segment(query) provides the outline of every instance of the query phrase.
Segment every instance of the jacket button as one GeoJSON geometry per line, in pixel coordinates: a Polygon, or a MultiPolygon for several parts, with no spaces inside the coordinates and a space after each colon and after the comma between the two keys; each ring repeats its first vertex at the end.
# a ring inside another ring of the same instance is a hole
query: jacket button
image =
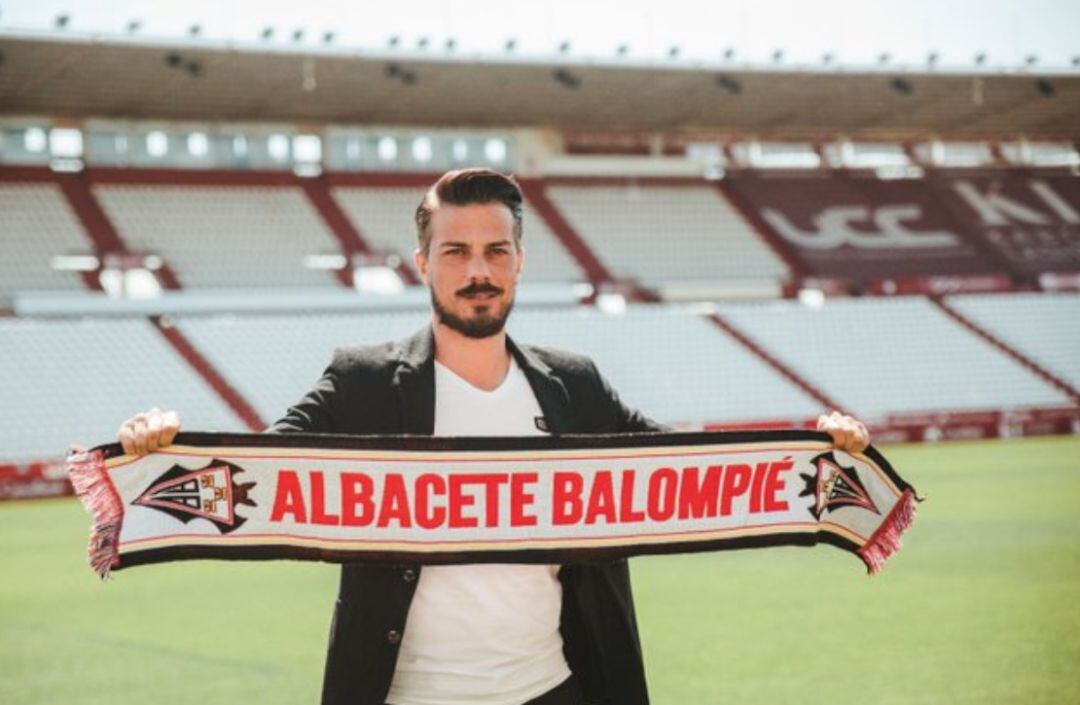
{"type": "Polygon", "coordinates": [[[403,635],[397,630],[391,630],[387,632],[386,637],[389,644],[395,645],[399,644],[403,635]]]}
{"type": "Polygon", "coordinates": [[[405,582],[409,583],[414,582],[417,578],[417,571],[412,568],[408,568],[403,571],[402,577],[405,582]]]}

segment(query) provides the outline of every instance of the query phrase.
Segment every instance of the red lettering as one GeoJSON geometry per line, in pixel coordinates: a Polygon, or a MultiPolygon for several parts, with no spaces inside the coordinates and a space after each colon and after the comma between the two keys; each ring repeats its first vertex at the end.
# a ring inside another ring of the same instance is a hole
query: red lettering
{"type": "Polygon", "coordinates": [[[664,521],[670,518],[674,514],[676,507],[676,497],[678,478],[677,472],[673,468],[663,467],[653,472],[649,479],[649,483],[647,499],[647,509],[649,518],[654,521],[664,521]]]}
{"type": "Polygon", "coordinates": [[[723,494],[721,502],[721,514],[725,516],[732,514],[732,505],[734,498],[746,492],[749,486],[752,472],[749,465],[726,465],[723,481],[723,494]]]}
{"type": "Polygon", "coordinates": [[[616,522],[616,514],[613,485],[610,471],[602,470],[596,472],[594,476],[584,520],[585,524],[594,524],[598,516],[603,516],[606,523],[611,524],[616,522]]]}
{"type": "Polygon", "coordinates": [[[763,485],[768,466],[768,462],[760,462],[755,467],[750,498],[750,513],[759,513],[761,510],[763,485]]]}
{"type": "Polygon", "coordinates": [[[307,523],[302,489],[296,472],[291,470],[279,470],[274,504],[271,514],[270,521],[281,522],[286,514],[293,514],[293,522],[300,524],[307,523]]]}
{"type": "Polygon", "coordinates": [[[764,505],[765,511],[786,511],[789,507],[787,500],[778,500],[775,495],[786,488],[786,480],[780,477],[780,473],[789,472],[793,467],[793,460],[789,457],[785,457],[782,461],[770,463],[769,471],[765,486],[765,496],[764,505]]]}
{"type": "Polygon", "coordinates": [[[341,474],[340,480],[342,496],[342,524],[346,526],[366,526],[371,524],[374,516],[374,506],[371,498],[374,488],[374,484],[371,477],[363,473],[350,473],[346,472],[341,474]]]}
{"type": "Polygon", "coordinates": [[[641,509],[634,511],[633,504],[635,484],[635,470],[631,469],[622,470],[621,477],[619,515],[619,520],[624,523],[645,521],[645,512],[641,509]]]}
{"type": "Polygon", "coordinates": [[[464,516],[461,511],[466,507],[471,506],[475,503],[475,497],[462,494],[462,486],[468,483],[468,476],[451,475],[449,479],[449,528],[472,528],[478,525],[477,518],[464,516]]]}
{"type": "Polygon", "coordinates": [[[511,476],[511,499],[510,522],[511,526],[536,526],[538,521],[536,515],[526,514],[526,509],[534,503],[535,498],[534,494],[525,491],[528,484],[535,484],[538,480],[538,473],[520,473],[511,476]]]}
{"type": "Polygon", "coordinates": [[[499,489],[501,485],[506,485],[510,477],[506,474],[486,474],[475,476],[478,482],[482,482],[485,486],[485,525],[488,527],[494,527],[498,525],[499,512],[499,489]]]}
{"type": "Polygon", "coordinates": [[[323,525],[339,525],[341,522],[340,516],[325,512],[325,485],[323,472],[319,471],[312,471],[310,474],[311,486],[311,523],[323,525]]]}
{"type": "Polygon", "coordinates": [[[384,476],[383,490],[377,523],[378,527],[383,528],[388,526],[391,520],[396,520],[402,528],[409,528],[411,524],[408,493],[402,475],[395,473],[389,473],[384,476]]]}
{"type": "Polygon", "coordinates": [[[699,467],[688,467],[684,468],[679,490],[678,515],[680,519],[710,517],[716,517],[722,466],[716,465],[708,467],[700,483],[698,481],[699,467]]]}
{"type": "Polygon", "coordinates": [[[416,516],[416,524],[420,527],[426,529],[436,529],[446,521],[446,508],[441,506],[431,507],[430,502],[432,494],[442,495],[446,494],[446,484],[444,479],[438,475],[428,473],[419,476],[416,480],[415,485],[416,495],[414,501],[416,516]]]}
{"type": "Polygon", "coordinates": [[[582,477],[576,472],[554,472],[553,477],[553,494],[552,521],[554,525],[574,524],[580,521],[583,513],[582,501],[583,481],[582,477]]]}

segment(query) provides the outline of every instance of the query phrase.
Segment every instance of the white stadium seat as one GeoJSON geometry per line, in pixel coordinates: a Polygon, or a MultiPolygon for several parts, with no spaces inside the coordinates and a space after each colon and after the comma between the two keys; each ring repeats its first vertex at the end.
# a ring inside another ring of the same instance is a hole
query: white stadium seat
{"type": "Polygon", "coordinates": [[[93,254],[93,244],[86,235],[59,187],[53,184],[9,184],[0,184],[0,292],[9,293],[20,290],[81,289],[82,285],[77,273],[53,270],[51,264],[53,258],[62,255],[93,254]]]}
{"type": "Polygon", "coordinates": [[[589,355],[625,401],[657,421],[669,423],[732,422],[775,419],[800,419],[819,414],[822,406],[694,310],[663,306],[631,306],[621,315],[607,315],[594,309],[524,310],[514,313],[508,328],[523,341],[549,345],[589,355]]]}
{"type": "Polygon", "coordinates": [[[552,185],[547,188],[547,194],[593,251],[620,278],[636,278],[651,284],[700,282],[704,283],[764,281],[778,283],[789,277],[786,265],[757,235],[741,216],[714,188],[707,186],[584,186],[552,185]]]}
{"type": "Polygon", "coordinates": [[[1008,295],[970,295],[949,297],[947,303],[980,326],[1033,361],[1075,388],[1080,387],[1080,295],[1070,294],[1028,293],[1008,295]]]}
{"type": "Polygon", "coordinates": [[[72,444],[95,445],[115,440],[119,425],[133,414],[153,407],[179,409],[186,429],[232,431],[247,430],[233,412],[169,345],[147,319],[103,320],[30,320],[10,318],[0,320],[0,397],[5,401],[0,410],[0,446],[4,462],[61,458],[72,444]]]}
{"type": "Polygon", "coordinates": [[[338,253],[341,248],[299,188],[275,187],[220,187],[97,185],[92,191],[131,250],[160,254],[171,265],[184,287],[338,286],[330,272],[304,268],[305,256],[338,253]]]}
{"type": "Polygon", "coordinates": [[[937,411],[987,410],[1041,406],[1066,406],[1071,403],[1066,396],[937,309],[928,299],[915,297],[861,299],[831,299],[819,310],[791,302],[720,306],[720,313],[842,407],[870,421],[891,413],[937,411]]]}
{"type": "Polygon", "coordinates": [[[430,321],[430,314],[425,311],[396,314],[360,314],[260,315],[209,317],[187,316],[174,322],[217,370],[221,372],[268,424],[280,418],[289,406],[297,402],[311,387],[329,363],[334,349],[346,345],[375,343],[407,337],[430,321]]]}

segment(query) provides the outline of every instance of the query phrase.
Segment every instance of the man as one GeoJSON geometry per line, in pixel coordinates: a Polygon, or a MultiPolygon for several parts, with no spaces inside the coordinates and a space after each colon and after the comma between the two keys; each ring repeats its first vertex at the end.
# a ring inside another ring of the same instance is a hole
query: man
{"type": "MultiPolygon", "coordinates": [[[[587,357],[514,343],[504,331],[523,264],[521,191],[512,179],[484,168],[445,173],[428,191],[416,213],[419,244],[413,259],[432,296],[432,324],[403,342],[339,349],[319,382],[270,431],[361,434],[508,435],[650,432],[663,428],[623,405],[587,357]]],[[[331,632],[323,691],[323,705],[522,705],[640,704],[648,700],[626,560],[564,565],[475,565],[445,566],[345,564],[331,632]]],[[[118,434],[127,453],[144,453],[170,444],[180,426],[176,413],[153,410],[127,421],[118,434]]],[[[869,443],[864,425],[835,413],[818,421],[840,448],[859,452],[869,443]]]]}

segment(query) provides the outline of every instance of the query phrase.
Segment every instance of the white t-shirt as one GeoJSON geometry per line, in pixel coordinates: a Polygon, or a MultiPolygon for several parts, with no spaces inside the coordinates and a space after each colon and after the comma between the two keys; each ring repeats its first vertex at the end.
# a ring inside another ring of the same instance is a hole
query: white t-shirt
{"type": "MultiPolygon", "coordinates": [[[[407,618],[396,667],[387,702],[396,705],[519,705],[557,686],[570,675],[559,630],[562,591],[557,565],[472,564],[464,566],[424,566],[407,618]]],[[[435,436],[517,435],[543,435],[536,420],[543,414],[524,374],[513,359],[503,384],[490,392],[478,389],[436,361],[435,366],[435,436]]]]}

